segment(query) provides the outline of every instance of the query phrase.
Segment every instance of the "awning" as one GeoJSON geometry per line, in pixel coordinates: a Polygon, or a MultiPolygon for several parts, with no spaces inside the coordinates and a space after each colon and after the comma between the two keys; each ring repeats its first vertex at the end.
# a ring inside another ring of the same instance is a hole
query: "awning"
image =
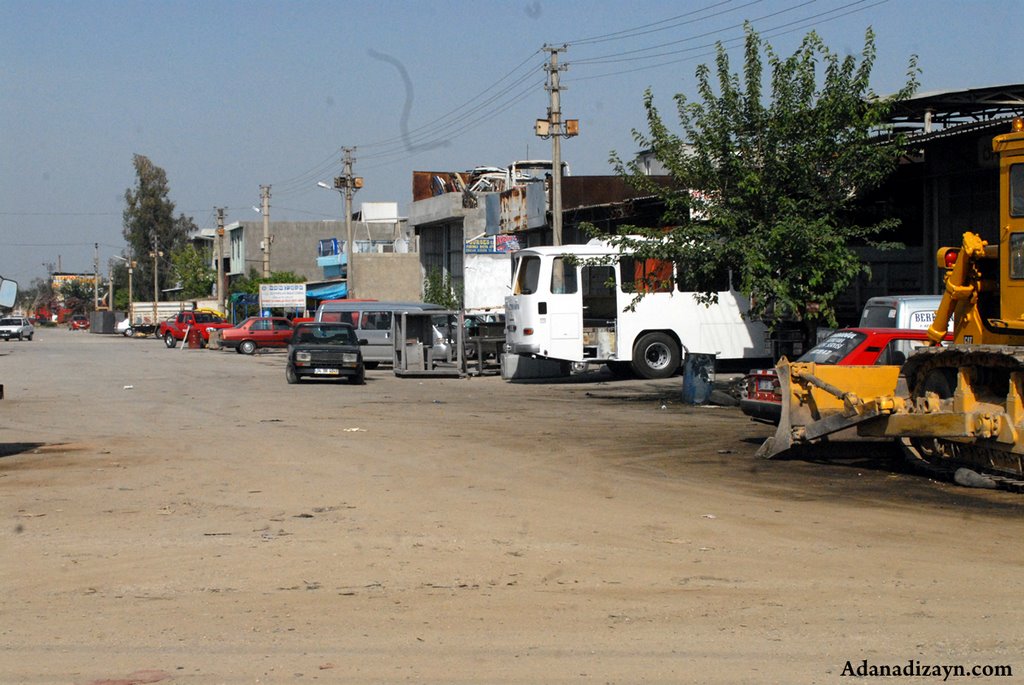
{"type": "Polygon", "coordinates": [[[340,282],[327,285],[319,288],[307,289],[306,294],[307,298],[320,299],[334,299],[345,298],[347,295],[347,282],[340,282]]]}

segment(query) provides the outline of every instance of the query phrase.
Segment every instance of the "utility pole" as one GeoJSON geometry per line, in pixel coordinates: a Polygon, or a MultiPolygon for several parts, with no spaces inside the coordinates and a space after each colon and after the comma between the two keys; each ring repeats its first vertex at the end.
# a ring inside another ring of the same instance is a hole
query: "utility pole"
{"type": "Polygon", "coordinates": [[[262,265],[264,278],[270,277],[270,265],[271,239],[269,226],[270,198],[270,185],[262,186],[260,186],[262,205],[263,227],[263,258],[262,265]]]}
{"type": "Polygon", "coordinates": [[[158,242],[157,237],[154,233],[153,240],[153,244],[152,251],[148,254],[153,260],[153,324],[159,325],[158,304],[159,298],[158,275],[158,258],[163,256],[163,252],[158,250],[158,242]]]}
{"type": "Polygon", "coordinates": [[[558,65],[558,53],[566,51],[567,45],[557,47],[545,45],[543,49],[550,53],[550,62],[545,68],[549,75],[546,87],[550,95],[550,101],[547,119],[537,119],[535,125],[535,131],[538,136],[552,139],[552,172],[551,195],[552,233],[553,245],[562,245],[562,207],[561,184],[562,168],[560,138],[577,136],[579,131],[578,120],[572,119],[562,122],[560,106],[560,92],[566,88],[560,85],[559,75],[568,65],[558,65]]]}
{"type": "Polygon", "coordinates": [[[131,252],[130,251],[127,265],[128,269],[128,315],[130,319],[132,315],[133,295],[133,272],[136,262],[132,260],[131,252]]]}
{"type": "Polygon", "coordinates": [[[363,177],[354,177],[352,173],[352,165],[355,160],[351,155],[355,150],[354,146],[341,148],[344,153],[343,162],[344,167],[343,175],[334,179],[334,188],[344,193],[344,213],[346,233],[346,269],[347,299],[354,298],[355,287],[354,268],[354,245],[351,215],[352,215],[352,201],[354,192],[363,187],[363,177]]]}
{"type": "Polygon", "coordinates": [[[219,311],[226,314],[225,295],[225,286],[223,278],[223,241],[225,229],[224,228],[224,216],[225,208],[215,208],[217,212],[216,248],[215,252],[216,256],[216,294],[219,311]]]}
{"type": "Polygon", "coordinates": [[[99,266],[98,243],[94,243],[94,311],[99,310],[98,282],[99,266]]]}
{"type": "Polygon", "coordinates": [[[113,311],[113,298],[114,294],[113,273],[113,259],[108,259],[108,280],[107,303],[107,311],[113,311]]]}

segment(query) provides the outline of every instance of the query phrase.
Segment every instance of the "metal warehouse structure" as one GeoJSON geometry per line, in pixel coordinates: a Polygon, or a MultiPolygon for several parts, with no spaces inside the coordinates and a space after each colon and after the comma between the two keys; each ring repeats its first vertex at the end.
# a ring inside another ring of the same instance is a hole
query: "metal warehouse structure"
{"type": "Polygon", "coordinates": [[[908,136],[908,149],[900,168],[868,202],[864,211],[880,216],[896,216],[902,220],[902,229],[896,238],[908,247],[904,250],[885,252],[864,250],[864,257],[872,267],[872,277],[858,283],[840,311],[844,323],[853,323],[864,301],[870,296],[892,294],[938,293],[942,286],[941,277],[935,265],[934,256],[939,247],[960,244],[962,232],[970,230],[991,241],[998,239],[998,169],[990,144],[994,136],[1008,131],[1013,117],[1024,116],[1024,84],[1017,84],[921,94],[902,103],[891,118],[891,123],[908,136]]]}

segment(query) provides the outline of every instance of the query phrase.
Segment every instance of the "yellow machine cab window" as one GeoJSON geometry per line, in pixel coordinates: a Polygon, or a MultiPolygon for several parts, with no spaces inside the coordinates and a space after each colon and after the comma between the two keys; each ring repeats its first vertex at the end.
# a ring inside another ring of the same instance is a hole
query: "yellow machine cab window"
{"type": "Polygon", "coordinates": [[[1010,205],[1009,209],[1011,217],[1020,217],[1024,216],[1024,164],[1015,164],[1010,167],[1009,179],[1010,191],[1010,205]]]}
{"type": "Polygon", "coordinates": [[[1015,233],[1010,236],[1009,244],[1010,276],[1013,279],[1020,279],[1024,278],[1024,233],[1015,233]]]}

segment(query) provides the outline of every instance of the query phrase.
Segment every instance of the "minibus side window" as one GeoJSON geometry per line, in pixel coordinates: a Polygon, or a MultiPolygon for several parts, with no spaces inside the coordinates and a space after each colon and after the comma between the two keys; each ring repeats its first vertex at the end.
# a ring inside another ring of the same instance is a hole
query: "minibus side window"
{"type": "Polygon", "coordinates": [[[535,256],[526,256],[521,259],[514,289],[514,294],[518,294],[527,295],[536,293],[539,285],[539,277],[541,261],[539,257],[535,256]]]}
{"type": "Polygon", "coordinates": [[[573,294],[577,292],[578,288],[577,282],[576,267],[572,261],[564,257],[554,257],[552,265],[551,286],[550,290],[552,294],[573,294]]]}

